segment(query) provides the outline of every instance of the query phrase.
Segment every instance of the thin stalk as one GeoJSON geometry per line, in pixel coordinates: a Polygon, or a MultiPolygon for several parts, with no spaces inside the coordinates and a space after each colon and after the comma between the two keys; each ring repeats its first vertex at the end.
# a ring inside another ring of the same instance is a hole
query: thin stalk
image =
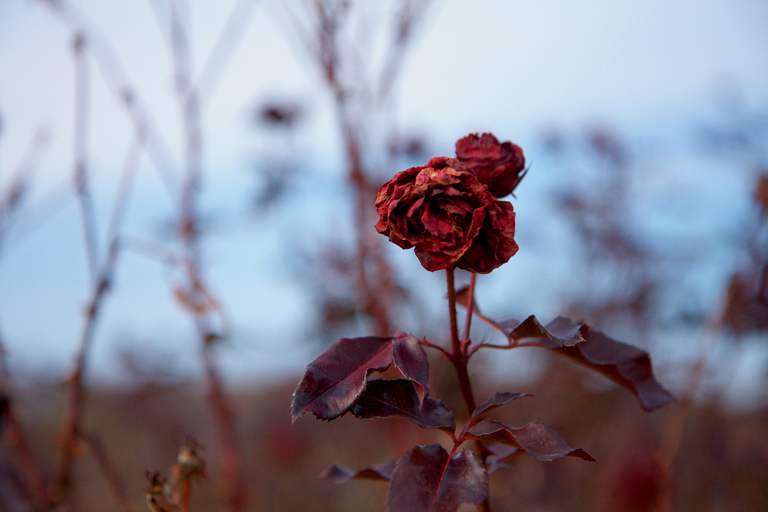
{"type": "Polygon", "coordinates": [[[33,493],[32,498],[40,509],[48,509],[51,505],[47,496],[46,485],[46,475],[38,459],[33,452],[16,411],[15,402],[12,397],[11,381],[6,358],[7,354],[0,332],[0,395],[6,399],[3,412],[7,433],[8,444],[15,448],[24,471],[29,490],[33,493]]]}
{"type": "Polygon", "coordinates": [[[219,461],[220,472],[219,484],[224,496],[225,507],[232,512],[242,512],[246,505],[246,490],[241,456],[232,405],[225,391],[223,380],[214,357],[214,342],[221,337],[210,324],[209,309],[216,301],[211,301],[207,286],[204,282],[201,257],[198,201],[203,173],[202,164],[203,135],[198,91],[191,87],[191,58],[187,30],[182,23],[176,6],[173,2],[170,6],[171,22],[171,48],[175,72],[177,95],[182,111],[185,136],[185,154],[186,176],[180,206],[180,233],[183,240],[187,264],[188,298],[192,306],[191,312],[201,343],[201,351],[215,431],[220,452],[219,461]]]}
{"type": "MultiPolygon", "coordinates": [[[[452,354],[451,361],[456,371],[462,395],[468,416],[472,414],[476,408],[476,405],[467,369],[469,360],[467,349],[469,344],[462,344],[459,339],[458,332],[456,305],[456,295],[454,273],[454,269],[446,269],[450,323],[452,354]]],[[[490,506],[487,497],[483,502],[477,505],[478,511],[483,512],[490,512],[490,506]]],[[[475,442],[476,451],[482,461],[484,450],[480,442],[475,442]]]]}
{"type": "Polygon", "coordinates": [[[116,502],[118,509],[122,512],[133,512],[128,492],[112,459],[109,455],[101,439],[94,433],[83,435],[83,439],[90,448],[93,455],[101,471],[116,502]]]}
{"type": "MultiPolygon", "coordinates": [[[[461,352],[458,331],[456,305],[456,297],[454,273],[454,269],[451,268],[446,270],[449,308],[450,329],[452,353],[455,358],[459,357],[461,352]]],[[[467,411],[471,414],[472,410],[467,411]]]]}
{"type": "Polygon", "coordinates": [[[463,342],[468,344],[470,339],[470,334],[472,318],[474,313],[474,294],[477,274],[473,272],[470,277],[470,283],[468,293],[468,301],[466,318],[464,331],[463,342]]]}

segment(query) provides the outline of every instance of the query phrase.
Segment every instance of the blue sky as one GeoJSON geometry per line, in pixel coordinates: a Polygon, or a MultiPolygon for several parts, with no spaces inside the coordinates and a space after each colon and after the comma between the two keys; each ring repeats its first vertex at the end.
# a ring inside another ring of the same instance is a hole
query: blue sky
{"type": "MultiPolygon", "coordinates": [[[[691,0],[627,2],[586,0],[434,2],[404,63],[393,118],[406,130],[426,133],[435,154],[450,154],[455,139],[473,131],[492,131],[523,146],[534,170],[526,181],[530,198],[542,198],[559,179],[560,168],[543,153],[539,141],[542,131],[554,126],[570,134],[595,125],[613,126],[626,135],[634,151],[645,151],[655,199],[666,201],[671,215],[656,211],[645,227],[676,239],[676,223],[706,239],[713,222],[723,233],[736,228],[750,182],[749,175],[721,171],[722,162],[691,157],[688,137],[696,123],[717,117],[717,97],[724,91],[739,90],[748,109],[768,107],[768,2],[691,0]],[[675,214],[678,200],[700,205],[682,219],[675,214]]],[[[307,335],[303,320],[313,315],[298,283],[288,277],[283,234],[293,223],[324,230],[345,208],[311,197],[312,192],[343,193],[337,180],[343,163],[331,105],[278,0],[264,0],[243,11],[243,34],[203,110],[207,182],[203,205],[224,220],[224,227],[206,246],[212,279],[235,324],[236,339],[223,355],[231,376],[253,378],[278,370],[299,371],[312,351],[301,343],[307,335]],[[296,98],[308,107],[307,123],[298,131],[297,153],[313,172],[293,197],[297,204],[318,204],[328,215],[309,220],[296,207],[279,219],[252,220],[247,210],[253,186],[252,169],[266,140],[249,125],[249,110],[266,98],[296,98]]],[[[35,130],[44,125],[51,136],[33,186],[30,206],[43,204],[51,194],[61,199],[52,206],[55,215],[31,208],[17,230],[10,233],[0,257],[0,325],[14,365],[48,368],[52,375],[63,375],[71,364],[89,291],[77,207],[68,190],[72,168],[74,77],[70,29],[39,2],[1,2],[0,7],[0,190],[4,189],[35,130]],[[35,214],[47,220],[38,227],[35,214]]],[[[114,348],[121,343],[155,349],[159,362],[167,358],[182,372],[197,372],[196,352],[188,320],[172,302],[163,268],[153,262],[131,254],[124,256],[114,294],[108,300],[94,352],[94,373],[108,379],[114,368],[114,348]]],[[[111,45],[129,83],[147,107],[176,164],[182,161],[182,132],[172,84],[170,55],[151,2],[80,0],[74,3],[111,45]]],[[[95,62],[91,59],[89,161],[103,230],[132,128],[95,62]]],[[[129,232],[156,238],[156,225],[174,212],[150,163],[143,158],[127,226],[129,232]]],[[[193,2],[185,15],[192,24],[193,65],[200,70],[235,2],[193,2]]],[[[703,263],[714,296],[727,272],[716,272],[728,245],[722,241],[703,263]]],[[[373,48],[387,9],[368,1],[373,48]]],[[[517,219],[534,221],[547,210],[521,198],[517,219]]],[[[540,258],[522,255],[504,276],[527,274],[540,258]]],[[[546,290],[530,304],[548,314],[546,290]]]]}

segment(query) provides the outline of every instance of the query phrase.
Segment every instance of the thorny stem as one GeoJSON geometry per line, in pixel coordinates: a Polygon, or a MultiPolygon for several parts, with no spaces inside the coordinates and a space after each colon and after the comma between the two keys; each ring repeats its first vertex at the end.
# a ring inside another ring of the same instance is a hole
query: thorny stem
{"type": "MultiPolygon", "coordinates": [[[[476,408],[475,401],[467,369],[469,360],[468,348],[469,344],[468,333],[464,344],[459,340],[458,331],[456,307],[456,295],[454,273],[454,269],[446,269],[450,323],[452,354],[451,361],[456,371],[462,395],[467,411],[468,417],[472,414],[476,408]]],[[[490,506],[487,497],[484,501],[476,506],[480,512],[490,512],[490,506]]],[[[481,460],[483,459],[483,449],[481,443],[475,443],[477,452],[481,460]]],[[[474,278],[471,285],[474,285],[474,278]]]]}

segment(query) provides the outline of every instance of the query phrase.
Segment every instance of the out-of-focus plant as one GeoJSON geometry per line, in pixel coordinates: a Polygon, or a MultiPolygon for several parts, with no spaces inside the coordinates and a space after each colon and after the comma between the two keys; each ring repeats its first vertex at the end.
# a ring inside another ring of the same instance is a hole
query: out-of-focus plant
{"type": "Polygon", "coordinates": [[[747,262],[731,278],[728,290],[728,297],[723,319],[724,324],[737,334],[768,330],[768,170],[758,177],[753,196],[757,212],[755,220],[750,225],[747,240],[747,262]]]}
{"type": "Polygon", "coordinates": [[[390,334],[398,305],[406,302],[405,289],[400,286],[381,242],[368,228],[375,222],[375,212],[368,199],[375,193],[383,177],[400,157],[422,153],[424,140],[413,136],[405,137],[398,132],[394,118],[397,95],[396,85],[409,47],[419,33],[419,27],[431,2],[427,0],[397,0],[390,2],[366,2],[343,0],[291,0],[280,3],[280,12],[293,39],[300,42],[314,67],[320,82],[329,94],[346,161],[345,175],[351,194],[353,240],[345,244],[334,231],[332,240],[324,240],[322,246],[334,248],[305,258],[313,269],[301,278],[315,287],[323,331],[332,332],[341,326],[348,328],[351,320],[361,321],[379,335],[390,334]]]}
{"type": "Polygon", "coordinates": [[[193,483],[206,477],[205,462],[199,455],[200,446],[193,438],[188,438],[179,452],[176,463],[171,470],[171,480],[169,481],[158,472],[147,472],[146,476],[149,483],[145,491],[147,505],[152,512],[188,512],[190,508],[191,493],[193,483]]]}
{"type": "Polygon", "coordinates": [[[545,141],[546,147],[566,165],[575,166],[574,161],[583,156],[585,169],[570,168],[567,174],[577,177],[570,180],[557,191],[557,204],[565,219],[574,229],[574,247],[581,251],[582,257],[578,261],[579,268],[584,268],[581,278],[574,279],[566,307],[574,316],[591,318],[603,325],[630,325],[634,331],[643,334],[652,322],[662,282],[669,281],[661,274],[659,265],[653,265],[656,256],[637,236],[633,229],[637,224],[632,211],[633,188],[630,178],[636,164],[628,147],[614,130],[603,127],[589,130],[584,138],[573,138],[554,131],[547,134],[545,141]]]}
{"type": "Polygon", "coordinates": [[[483,316],[477,309],[474,298],[477,274],[488,274],[508,261],[519,250],[515,238],[515,214],[512,204],[498,198],[513,192],[526,172],[522,149],[508,141],[502,144],[491,134],[467,136],[456,143],[457,158],[435,157],[424,166],[403,170],[379,189],[375,202],[380,217],[375,229],[403,249],[413,248],[422,266],[430,272],[445,270],[447,279],[450,344],[448,348],[402,332],[393,335],[341,339],[308,365],[293,395],[291,415],[294,421],[307,411],[324,420],[332,420],[348,413],[362,419],[402,416],[424,428],[442,430],[453,443],[449,453],[439,444],[413,447],[400,459],[355,472],[334,466],[323,475],[335,483],[357,478],[390,481],[386,510],[394,512],[454,512],[462,503],[475,503],[480,511],[489,511],[488,474],[508,466],[509,460],[525,452],[541,462],[568,456],[594,461],[585,450],[570,448],[552,429],[537,421],[518,428],[490,419],[489,413],[527,395],[515,392],[499,391],[478,406],[468,370],[470,359],[481,349],[507,350],[523,347],[540,347],[588,368],[629,389],[649,412],[674,401],[671,395],[656,381],[648,353],[613,339],[589,325],[560,316],[544,326],[534,315],[521,322],[512,320],[499,322],[483,316]],[[454,413],[442,401],[429,397],[429,362],[424,348],[434,349],[454,367],[467,419],[458,429],[454,413]],[[472,317],[480,318],[502,334],[506,343],[474,342],[470,337],[472,317]],[[470,286],[457,291],[454,278],[457,267],[470,272],[470,286]],[[394,365],[404,378],[368,380],[371,372],[384,372],[394,365]],[[463,336],[459,334],[456,304],[466,307],[463,336]],[[461,447],[466,442],[475,442],[475,451],[461,447]]]}

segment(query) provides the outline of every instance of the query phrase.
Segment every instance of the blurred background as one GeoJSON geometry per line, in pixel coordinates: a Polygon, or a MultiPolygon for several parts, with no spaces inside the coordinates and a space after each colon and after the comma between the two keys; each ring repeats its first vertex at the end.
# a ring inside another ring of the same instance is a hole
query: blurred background
{"type": "MultiPolygon", "coordinates": [[[[587,449],[600,463],[564,460],[544,464],[522,459],[491,477],[492,510],[765,510],[768,506],[768,232],[768,3],[760,0],[619,3],[595,0],[561,1],[554,5],[501,1],[399,0],[75,1],[0,2],[0,409],[5,427],[0,448],[0,510],[144,510],[145,470],[169,471],[187,435],[196,438],[208,463],[208,479],[193,487],[193,510],[384,510],[385,483],[354,482],[339,487],[315,477],[334,462],[356,470],[398,457],[413,445],[434,442],[434,434],[397,420],[317,422],[307,416],[291,427],[287,407],[304,366],[338,338],[406,331],[440,344],[448,338],[444,275],[425,272],[411,251],[402,251],[375,232],[374,193],[398,171],[454,152],[454,141],[470,133],[491,132],[522,147],[531,170],[514,194],[519,252],[506,266],[478,279],[477,300],[485,315],[500,320],[536,315],[544,322],[566,313],[651,353],[659,380],[679,398],[678,403],[647,415],[629,393],[545,353],[522,350],[472,362],[482,399],[499,389],[533,393],[536,397],[498,414],[517,427],[536,419],[551,425],[569,444],[587,449]]],[[[435,358],[432,395],[461,410],[451,373],[435,358]]],[[[493,339],[494,334],[476,325],[474,339],[493,339]]]]}

